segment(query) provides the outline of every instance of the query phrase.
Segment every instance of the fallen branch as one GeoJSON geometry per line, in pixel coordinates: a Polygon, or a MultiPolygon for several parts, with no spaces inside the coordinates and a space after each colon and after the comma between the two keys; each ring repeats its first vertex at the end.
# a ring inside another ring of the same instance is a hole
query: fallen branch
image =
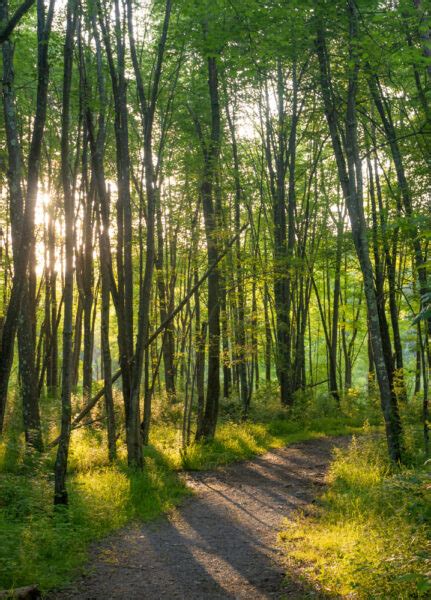
{"type": "Polygon", "coordinates": [[[326,379],[313,383],[308,384],[304,387],[307,388],[311,388],[316,387],[320,385],[329,381],[328,379],[326,379]]]}

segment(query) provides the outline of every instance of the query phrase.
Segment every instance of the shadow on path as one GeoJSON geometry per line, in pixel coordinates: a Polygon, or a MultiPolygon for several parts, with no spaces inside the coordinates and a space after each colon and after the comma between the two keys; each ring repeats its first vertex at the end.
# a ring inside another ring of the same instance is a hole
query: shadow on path
{"type": "Polygon", "coordinates": [[[251,461],[235,464],[218,471],[188,474],[187,482],[196,494],[167,517],[145,525],[128,527],[101,544],[96,549],[90,572],[67,589],[48,596],[53,600],[81,599],[85,600],[128,599],[156,600],[160,599],[209,600],[234,599],[255,600],[277,598],[325,598],[315,591],[306,589],[292,577],[286,583],[281,555],[277,549],[277,534],[285,517],[311,501],[319,492],[334,446],[345,444],[345,438],[315,440],[272,451],[251,461]]]}

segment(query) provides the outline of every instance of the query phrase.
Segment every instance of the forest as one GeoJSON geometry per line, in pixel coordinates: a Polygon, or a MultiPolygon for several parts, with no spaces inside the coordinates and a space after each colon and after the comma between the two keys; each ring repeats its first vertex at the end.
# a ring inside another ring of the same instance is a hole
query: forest
{"type": "Polygon", "coordinates": [[[0,122],[0,591],[0,598],[385,598],[425,598],[431,595],[430,371],[431,345],[431,1],[419,0],[0,0],[1,101],[0,122]],[[209,513],[214,518],[203,549],[181,527],[188,516],[202,538],[209,513]],[[252,530],[256,542],[245,541],[259,511],[273,533],[252,530]],[[163,526],[149,551],[150,522],[161,515],[170,522],[163,526]],[[175,580],[178,538],[190,557],[175,580]],[[241,533],[220,506],[241,508],[241,533]],[[96,574],[76,584],[83,570],[97,561],[96,574]],[[239,539],[235,550],[221,544],[221,535],[239,539]],[[135,547],[124,536],[124,527],[135,527],[135,547]],[[220,487],[218,496],[204,488],[207,477],[220,487]],[[117,551],[103,545],[109,533],[118,544],[117,551]],[[271,545],[265,558],[252,544],[271,545]],[[201,502],[202,519],[187,512],[201,502]],[[110,559],[94,558],[98,543],[110,559]],[[166,550],[153,553],[166,537],[166,550]],[[132,559],[140,564],[122,571],[132,559]],[[220,561],[214,570],[208,555],[220,561]]]}

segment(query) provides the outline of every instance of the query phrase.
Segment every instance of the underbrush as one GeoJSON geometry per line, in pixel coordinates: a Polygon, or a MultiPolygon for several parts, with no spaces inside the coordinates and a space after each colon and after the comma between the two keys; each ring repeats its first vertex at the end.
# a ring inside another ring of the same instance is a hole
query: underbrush
{"type": "Polygon", "coordinates": [[[189,492],[177,475],[168,468],[161,456],[154,452],[146,457],[145,469],[141,472],[130,471],[120,462],[114,465],[72,472],[68,482],[69,509],[55,509],[52,505],[53,483],[51,474],[42,468],[35,473],[25,465],[15,472],[2,474],[0,478],[0,587],[7,589],[36,582],[44,590],[64,584],[75,570],[85,561],[89,543],[100,538],[134,520],[148,520],[176,506],[189,492]]]}
{"type": "MultiPolygon", "coordinates": [[[[331,408],[318,418],[303,406],[297,407],[306,400],[300,398],[292,411],[281,410],[276,396],[262,390],[261,397],[257,399],[247,422],[241,422],[234,402],[222,404],[220,421],[215,439],[208,443],[193,444],[184,449],[181,443],[181,410],[172,410],[168,416],[156,415],[151,434],[151,446],[145,449],[145,467],[142,473],[127,469],[124,443],[119,439],[118,460],[109,465],[105,431],[101,429],[80,429],[73,432],[70,452],[68,485],[70,505],[68,509],[54,509],[52,504],[55,449],[41,456],[26,454],[22,435],[19,430],[20,416],[16,411],[8,425],[8,435],[0,445],[0,588],[7,589],[37,583],[42,590],[64,585],[86,560],[89,544],[134,520],[147,521],[175,507],[190,493],[183,482],[180,471],[208,469],[234,461],[248,459],[271,448],[327,435],[341,435],[360,431],[363,419],[359,414],[341,415],[339,410],[331,408]]],[[[56,434],[55,427],[45,424],[45,437],[52,440],[56,434]]],[[[52,423],[57,422],[53,414],[52,423]]]]}
{"type": "Polygon", "coordinates": [[[214,440],[210,443],[193,444],[180,453],[175,465],[188,470],[203,470],[241,460],[245,460],[265,452],[270,448],[275,448],[315,438],[327,436],[345,435],[356,432],[360,432],[361,428],[357,422],[349,419],[324,418],[311,420],[305,427],[300,423],[278,417],[268,422],[230,423],[232,422],[222,423],[214,440]]]}
{"type": "Polygon", "coordinates": [[[293,521],[287,521],[280,539],[286,553],[291,576],[297,576],[312,587],[331,597],[344,596],[361,599],[406,599],[431,597],[431,492],[429,464],[416,454],[417,460],[408,467],[392,470],[387,459],[387,451],[382,440],[371,436],[359,440],[354,438],[348,450],[337,450],[328,477],[329,487],[320,499],[293,521]]]}

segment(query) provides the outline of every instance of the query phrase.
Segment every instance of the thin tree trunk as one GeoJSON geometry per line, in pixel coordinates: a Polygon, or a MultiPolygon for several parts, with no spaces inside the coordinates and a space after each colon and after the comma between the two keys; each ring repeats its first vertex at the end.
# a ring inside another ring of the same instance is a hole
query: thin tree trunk
{"type": "MultiPolygon", "coordinates": [[[[211,137],[208,148],[204,149],[204,169],[202,179],[201,190],[207,245],[208,266],[214,263],[218,260],[218,246],[217,233],[219,216],[216,211],[213,193],[220,148],[220,115],[217,60],[216,56],[209,56],[207,60],[208,70],[208,85],[211,113],[211,137]]],[[[201,429],[197,431],[197,439],[210,439],[214,437],[217,421],[219,405],[220,383],[220,322],[219,271],[216,267],[210,274],[208,278],[208,338],[209,342],[206,401],[201,429]]]]}
{"type": "MultiPolygon", "coordinates": [[[[159,295],[160,309],[160,319],[162,323],[165,320],[168,313],[168,309],[167,305],[168,301],[166,286],[164,275],[164,246],[162,220],[160,201],[160,194],[158,194],[156,211],[157,215],[157,251],[155,264],[157,285],[159,295]]],[[[164,375],[166,392],[170,401],[175,401],[176,396],[175,381],[174,346],[173,333],[171,328],[168,328],[165,333],[163,346],[164,375]]]]}
{"type": "Polygon", "coordinates": [[[79,368],[81,351],[82,335],[82,328],[83,306],[82,299],[80,294],[78,294],[78,301],[76,309],[74,331],[74,335],[72,357],[72,388],[76,388],[78,386],[79,378],[79,368]]]}
{"type": "Polygon", "coordinates": [[[330,391],[334,399],[339,403],[340,399],[337,382],[337,360],[338,338],[339,315],[339,311],[341,288],[341,270],[342,248],[344,228],[344,221],[340,215],[337,224],[336,255],[335,270],[334,279],[333,298],[332,327],[329,353],[330,361],[329,379],[330,391]]]}
{"type": "Polygon", "coordinates": [[[65,278],[64,301],[63,336],[62,389],[61,396],[61,430],[54,471],[55,481],[54,504],[68,505],[68,495],[66,485],[66,479],[71,427],[72,344],[73,340],[73,272],[74,242],[74,194],[70,179],[70,150],[69,146],[70,124],[70,104],[73,58],[74,36],[77,19],[77,8],[75,0],[68,0],[67,11],[66,34],[64,50],[63,95],[61,141],[61,168],[64,202],[65,232],[65,278]]]}
{"type": "MultiPolygon", "coordinates": [[[[244,412],[246,409],[249,395],[247,377],[246,341],[245,328],[245,316],[246,308],[243,278],[243,270],[241,246],[241,240],[239,236],[236,243],[236,275],[237,297],[237,329],[236,352],[238,364],[240,387],[240,396],[244,412]]],[[[231,137],[234,174],[235,192],[235,203],[234,216],[235,230],[237,234],[240,229],[241,214],[242,192],[240,173],[240,166],[234,116],[230,113],[228,105],[226,105],[226,114],[231,137]]]]}

